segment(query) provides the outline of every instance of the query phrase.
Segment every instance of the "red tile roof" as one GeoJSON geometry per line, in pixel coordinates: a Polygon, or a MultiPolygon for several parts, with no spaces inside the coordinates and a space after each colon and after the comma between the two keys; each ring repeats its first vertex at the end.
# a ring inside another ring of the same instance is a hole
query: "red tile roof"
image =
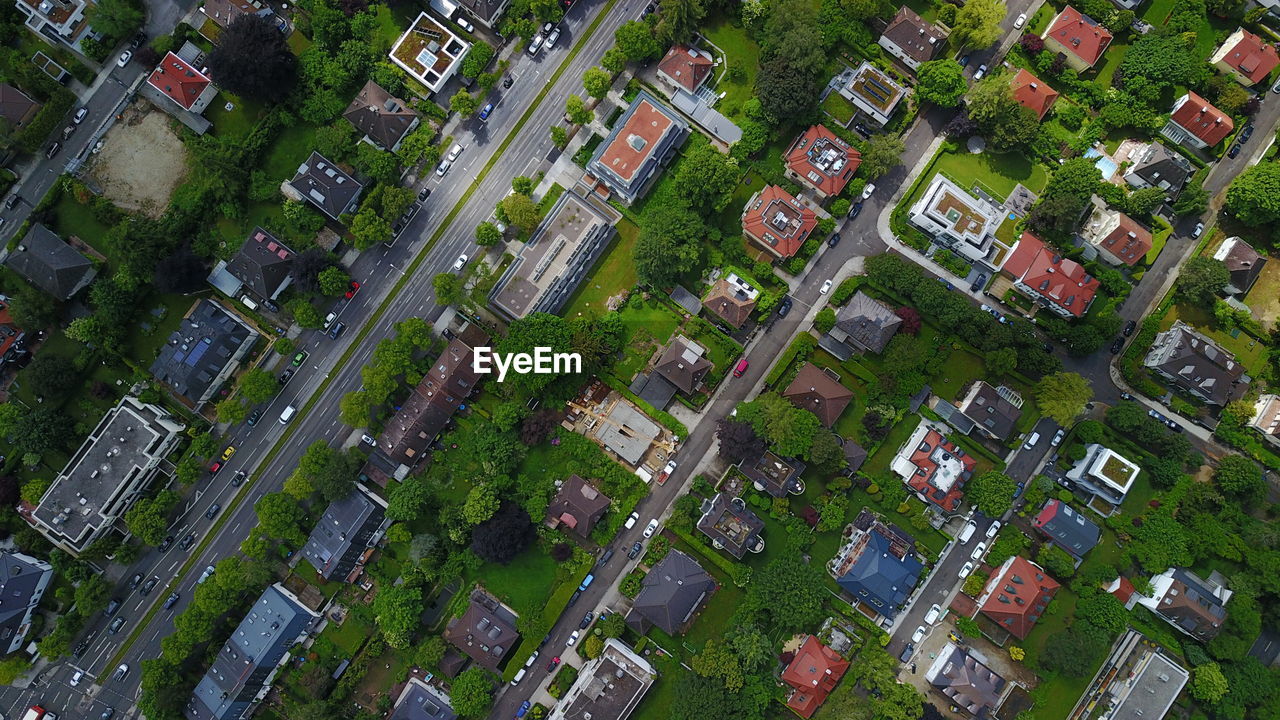
{"type": "Polygon", "coordinates": [[[1122,603],[1127,605],[1137,589],[1130,580],[1124,576],[1120,576],[1105,588],[1122,603]]]}
{"type": "Polygon", "coordinates": [[[1098,280],[1089,275],[1081,265],[1060,255],[1057,250],[1047,246],[1032,234],[1024,232],[1014,251],[1004,265],[1003,270],[1027,286],[1033,289],[1049,302],[1065,310],[1076,317],[1082,317],[1100,287],[1098,280]]]}
{"type": "Polygon", "coordinates": [[[825,427],[831,428],[853,399],[855,393],[827,374],[822,368],[810,363],[805,363],[782,395],[798,407],[814,413],[825,427]]]}
{"type": "Polygon", "coordinates": [[[1019,69],[1012,81],[1011,86],[1014,99],[1021,105],[1035,112],[1039,119],[1043,119],[1045,115],[1053,105],[1060,93],[1055,90],[1024,69],[1019,69]]]}
{"type": "Polygon", "coordinates": [[[1020,639],[1025,638],[1040,617],[1060,586],[1058,582],[1048,576],[1043,569],[1023,557],[1016,556],[1011,558],[990,578],[984,591],[985,599],[981,606],[980,611],[996,622],[1000,627],[1020,639]]]}
{"type": "Polygon", "coordinates": [[[1103,55],[1113,38],[1111,33],[1092,19],[1068,5],[1060,13],[1046,35],[1057,41],[1067,50],[1092,67],[1103,55]]]}
{"type": "Polygon", "coordinates": [[[1211,147],[1216,145],[1233,132],[1234,124],[1231,118],[1204,99],[1193,92],[1188,92],[1178,103],[1170,118],[1175,123],[1211,147]]]}
{"type": "Polygon", "coordinates": [[[768,247],[783,259],[790,258],[798,252],[817,224],[817,217],[814,211],[803,205],[785,190],[775,185],[768,185],[751,199],[744,211],[742,222],[744,232],[759,243],[768,247]]]}
{"type": "Polygon", "coordinates": [[[713,60],[704,54],[692,49],[688,45],[678,44],[672,46],[666,55],[659,63],[658,71],[689,92],[694,92],[706,79],[710,74],[714,65],[713,60]]]}
{"type": "Polygon", "coordinates": [[[1280,63],[1280,55],[1272,44],[1265,42],[1259,37],[1241,28],[1241,39],[1229,49],[1221,61],[1249,79],[1251,84],[1255,84],[1266,78],[1280,63]]]}
{"type": "Polygon", "coordinates": [[[210,79],[193,66],[172,52],[168,52],[160,64],[151,74],[148,80],[149,84],[179,104],[185,109],[190,110],[199,97],[210,84],[210,79]]]}
{"type": "Polygon", "coordinates": [[[794,689],[786,704],[803,718],[810,718],[836,687],[850,665],[839,654],[823,644],[814,636],[810,635],[796,653],[794,658],[782,673],[781,680],[794,689]]]}
{"type": "Polygon", "coordinates": [[[939,431],[931,428],[918,446],[912,449],[909,462],[918,469],[906,482],[914,491],[922,494],[931,502],[948,512],[954,511],[963,497],[962,487],[977,465],[975,458],[967,454],[955,443],[946,439],[939,431]],[[950,462],[958,461],[961,470],[958,477],[951,478],[949,483],[938,484],[940,459],[950,462]]]}
{"type": "Polygon", "coordinates": [[[625,182],[631,181],[637,172],[644,164],[649,155],[657,149],[661,140],[673,123],[672,119],[647,99],[641,99],[625,125],[601,154],[599,162],[609,169],[625,182]]]}
{"type": "Polygon", "coordinates": [[[827,197],[838,195],[842,191],[853,176],[860,164],[860,152],[838,137],[823,125],[814,125],[796,139],[784,157],[788,168],[827,197]]]}
{"type": "Polygon", "coordinates": [[[1121,213],[1119,224],[1114,230],[1103,239],[1101,245],[1113,255],[1129,266],[1133,266],[1143,260],[1145,256],[1153,247],[1152,232],[1125,214],[1121,213]]]}

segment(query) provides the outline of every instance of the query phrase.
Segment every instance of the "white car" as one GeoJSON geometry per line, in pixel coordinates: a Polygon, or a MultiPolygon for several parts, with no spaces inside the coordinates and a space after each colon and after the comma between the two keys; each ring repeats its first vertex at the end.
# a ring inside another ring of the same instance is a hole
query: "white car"
{"type": "Polygon", "coordinates": [[[127,50],[121,54],[118,60],[118,67],[123,68],[127,66],[130,61],[132,57],[132,51],[127,50]]]}
{"type": "Polygon", "coordinates": [[[1002,526],[1000,521],[996,520],[989,526],[985,534],[988,539],[994,538],[999,531],[1002,526]]]}
{"type": "Polygon", "coordinates": [[[820,294],[826,294],[832,288],[833,282],[830,278],[823,283],[820,289],[820,294]]]}
{"type": "Polygon", "coordinates": [[[1194,238],[1198,238],[1202,233],[1204,229],[1204,223],[1197,223],[1194,229],[1192,236],[1194,238]]]}
{"type": "Polygon", "coordinates": [[[624,528],[629,530],[633,528],[638,520],[639,516],[637,512],[633,512],[627,519],[624,523],[624,528]]]}
{"type": "Polygon", "coordinates": [[[464,17],[460,17],[456,18],[455,22],[469,33],[474,33],[474,25],[468,20],[464,17]]]}
{"type": "Polygon", "coordinates": [[[919,626],[914,632],[911,637],[911,643],[919,643],[923,638],[926,632],[926,628],[923,626],[919,626]]]}
{"type": "Polygon", "coordinates": [[[1024,12],[1016,18],[1013,26],[1015,29],[1019,29],[1023,27],[1027,20],[1027,16],[1024,12]]]}
{"type": "Polygon", "coordinates": [[[459,144],[455,144],[450,150],[446,157],[449,162],[452,162],[457,160],[464,148],[459,144]]]}
{"type": "Polygon", "coordinates": [[[976,530],[977,526],[973,520],[969,520],[962,529],[958,539],[959,544],[963,545],[969,541],[976,530]]]}
{"type": "Polygon", "coordinates": [[[961,569],[958,575],[961,578],[965,578],[971,573],[974,568],[974,562],[967,562],[961,569]]]}
{"type": "Polygon", "coordinates": [[[874,192],[876,188],[874,184],[868,182],[865,186],[861,194],[861,199],[865,200],[871,197],[874,192]]]}
{"type": "Polygon", "coordinates": [[[554,47],[560,35],[560,28],[555,28],[548,35],[543,46],[548,49],[554,47]]]}
{"type": "Polygon", "coordinates": [[[981,80],[984,76],[987,70],[987,66],[985,64],[981,64],[972,78],[976,81],[981,80]]]}
{"type": "Polygon", "coordinates": [[[1051,440],[1051,446],[1056,447],[1060,444],[1065,435],[1065,429],[1059,429],[1055,434],[1051,440]]]}
{"type": "Polygon", "coordinates": [[[75,113],[72,120],[74,124],[79,125],[84,119],[87,116],[88,112],[87,108],[81,107],[75,113]]]}
{"type": "Polygon", "coordinates": [[[78,686],[84,676],[84,671],[77,670],[70,679],[70,685],[74,687],[78,686]]]}
{"type": "Polygon", "coordinates": [[[938,620],[942,613],[940,605],[935,604],[930,607],[923,620],[928,624],[933,624],[938,620]]]}
{"type": "Polygon", "coordinates": [[[659,526],[659,521],[655,518],[650,521],[643,532],[643,537],[647,539],[651,537],[656,531],[659,526]]]}
{"type": "Polygon", "coordinates": [[[448,160],[443,160],[438,166],[435,173],[438,177],[442,177],[448,172],[452,165],[452,161],[448,160]]]}
{"type": "Polygon", "coordinates": [[[465,266],[469,259],[467,254],[464,253],[459,256],[453,266],[454,271],[461,271],[465,266]]]}
{"type": "Polygon", "coordinates": [[[971,559],[976,560],[980,560],[987,550],[987,544],[984,542],[980,542],[974,549],[971,554],[971,559]]]}
{"type": "Polygon", "coordinates": [[[527,50],[527,53],[532,56],[536,57],[543,45],[544,37],[540,32],[533,37],[527,50]]]}
{"type": "Polygon", "coordinates": [[[569,637],[566,643],[566,647],[571,647],[575,645],[576,642],[580,636],[581,632],[580,630],[575,630],[569,637]]]}

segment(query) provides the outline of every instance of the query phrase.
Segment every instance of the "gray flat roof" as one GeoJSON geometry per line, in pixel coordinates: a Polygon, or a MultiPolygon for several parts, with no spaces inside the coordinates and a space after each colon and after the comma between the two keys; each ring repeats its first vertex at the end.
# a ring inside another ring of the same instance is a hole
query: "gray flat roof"
{"type": "Polygon", "coordinates": [[[660,436],[661,430],[658,425],[628,402],[622,401],[615,404],[597,434],[597,438],[607,447],[632,465],[638,465],[648,450],[653,440],[660,436]]]}

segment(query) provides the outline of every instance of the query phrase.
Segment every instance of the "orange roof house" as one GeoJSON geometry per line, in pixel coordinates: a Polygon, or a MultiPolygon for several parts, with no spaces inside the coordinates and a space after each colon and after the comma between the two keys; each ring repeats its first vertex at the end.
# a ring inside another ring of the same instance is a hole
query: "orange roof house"
{"type": "Polygon", "coordinates": [[[744,207],[742,222],[744,234],[760,248],[781,259],[788,259],[797,253],[817,225],[817,214],[779,186],[769,184],[753,195],[744,207]]]}
{"type": "Polygon", "coordinates": [[[849,667],[849,663],[833,650],[825,645],[811,634],[796,653],[794,659],[784,670],[781,677],[782,681],[792,688],[787,701],[788,706],[803,718],[811,718],[818,707],[822,705],[835,688],[849,667]]]}
{"type": "Polygon", "coordinates": [[[1160,133],[1176,143],[1202,149],[1213,147],[1226,138],[1234,131],[1234,123],[1231,118],[1194,92],[1189,92],[1176,100],[1172,109],[1169,120],[1160,133]]]}
{"type": "Polygon", "coordinates": [[[1022,557],[1015,556],[1008,559],[990,578],[978,602],[980,612],[997,623],[1000,627],[1019,639],[1024,639],[1041,616],[1060,587],[1059,583],[1047,575],[1043,568],[1022,557]]]}
{"type": "Polygon", "coordinates": [[[1264,80],[1280,63],[1280,56],[1275,47],[1258,36],[1239,28],[1227,38],[1209,59],[1211,64],[1243,85],[1251,86],[1264,80]]]}
{"type": "Polygon", "coordinates": [[[1059,315],[1065,317],[1083,317],[1099,288],[1100,282],[1088,274],[1080,264],[1064,257],[1054,248],[1048,246],[1032,234],[1025,232],[1001,270],[1014,278],[1017,288],[1037,299],[1059,315]]]}
{"type": "Polygon", "coordinates": [[[586,167],[587,172],[606,186],[616,198],[627,204],[632,203],[647,192],[661,170],[687,138],[690,127],[680,116],[643,90],[635,97],[608,137],[598,148],[586,167]]]}
{"type": "Polygon", "coordinates": [[[710,75],[715,65],[714,61],[708,53],[683,44],[678,44],[672,46],[659,64],[657,70],[659,79],[673,91],[680,89],[693,93],[703,84],[710,75]]]}
{"type": "Polygon", "coordinates": [[[1011,88],[1014,99],[1021,105],[1035,112],[1041,121],[1061,94],[1024,69],[1019,69],[1012,81],[1011,88]]]}
{"type": "Polygon", "coordinates": [[[173,52],[168,52],[160,63],[152,72],[148,79],[149,84],[185,110],[198,114],[204,110],[217,92],[209,77],[173,52]]]}
{"type": "Polygon", "coordinates": [[[1080,72],[1090,69],[1099,61],[1113,39],[1112,34],[1095,20],[1068,5],[1055,17],[1043,36],[1046,49],[1064,56],[1068,66],[1080,72]]]}
{"type": "Polygon", "coordinates": [[[819,198],[824,199],[839,195],[856,172],[860,164],[860,152],[838,137],[823,125],[815,125],[796,138],[785,155],[788,176],[815,192],[819,198]]]}

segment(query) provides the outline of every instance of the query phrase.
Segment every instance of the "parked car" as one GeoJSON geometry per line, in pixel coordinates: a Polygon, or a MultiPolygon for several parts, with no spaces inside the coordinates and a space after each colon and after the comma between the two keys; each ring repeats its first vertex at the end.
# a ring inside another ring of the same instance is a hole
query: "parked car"
{"type": "Polygon", "coordinates": [[[863,207],[863,201],[858,201],[852,205],[849,212],[847,217],[851,219],[857,217],[860,213],[863,207]]]}
{"type": "Polygon", "coordinates": [[[966,562],[959,572],[958,576],[961,578],[965,578],[971,573],[974,568],[974,562],[966,562]]]}
{"type": "Polygon", "coordinates": [[[1250,138],[1254,130],[1254,126],[1251,124],[1247,124],[1242,130],[1238,139],[1239,144],[1243,145],[1250,138]]]}
{"type": "Polygon", "coordinates": [[[1241,150],[1242,145],[1238,142],[1233,145],[1228,152],[1228,157],[1232,159],[1236,158],[1239,154],[1241,150]]]}
{"type": "Polygon", "coordinates": [[[924,617],[924,622],[931,624],[935,623],[940,617],[942,613],[940,605],[934,604],[929,609],[924,617]]]}
{"type": "Polygon", "coordinates": [[[675,461],[671,459],[664,467],[657,478],[658,483],[661,484],[665,482],[675,470],[677,466],[675,461]]]}
{"type": "Polygon", "coordinates": [[[61,148],[61,142],[54,141],[46,151],[46,158],[49,159],[53,158],[59,151],[61,148]]]}
{"type": "Polygon", "coordinates": [[[876,188],[875,184],[869,183],[865,185],[865,186],[861,194],[861,199],[864,200],[869,199],[874,192],[876,188]]]}
{"type": "Polygon", "coordinates": [[[642,534],[645,539],[650,538],[656,531],[659,526],[658,520],[654,517],[648,524],[642,534]]]}
{"type": "Polygon", "coordinates": [[[634,559],[639,556],[643,549],[643,545],[640,541],[636,541],[633,545],[628,552],[628,559],[634,559]]]}
{"type": "Polygon", "coordinates": [[[516,716],[517,719],[522,718],[526,715],[531,706],[531,702],[526,699],[521,705],[517,711],[516,716]]]}
{"type": "Polygon", "coordinates": [[[1126,338],[1132,335],[1136,328],[1136,321],[1130,320],[1126,324],[1123,330],[1123,334],[1126,338]]]}
{"type": "Polygon", "coordinates": [[[591,623],[594,618],[594,613],[589,611],[585,615],[583,619],[580,623],[580,629],[585,630],[591,623]]]}
{"type": "Polygon", "coordinates": [[[925,626],[919,626],[913,633],[911,637],[911,643],[919,643],[923,638],[926,632],[925,626]]]}
{"type": "Polygon", "coordinates": [[[1065,430],[1060,428],[1055,433],[1055,434],[1051,440],[1051,446],[1056,447],[1060,444],[1065,434],[1065,430]]]}
{"type": "Polygon", "coordinates": [[[977,524],[972,520],[967,521],[958,537],[958,543],[962,545],[968,542],[976,531],[977,529],[977,524]]]}
{"type": "Polygon", "coordinates": [[[233,445],[228,445],[224,450],[221,457],[224,461],[228,460],[235,455],[236,451],[236,447],[233,445]]]}
{"type": "Polygon", "coordinates": [[[568,602],[566,606],[573,606],[580,597],[583,591],[579,590],[575,590],[568,602]]]}
{"type": "Polygon", "coordinates": [[[454,144],[451,148],[447,156],[447,159],[452,162],[457,160],[464,148],[461,144],[454,144]]]}
{"type": "Polygon", "coordinates": [[[841,237],[837,232],[829,238],[827,243],[830,248],[837,246],[841,239],[841,237]]]}
{"type": "Polygon", "coordinates": [[[1123,337],[1117,337],[1113,342],[1110,347],[1110,352],[1113,354],[1119,354],[1123,348],[1124,342],[1123,337]]]}
{"type": "Polygon", "coordinates": [[[494,108],[494,103],[487,103],[480,111],[478,116],[481,121],[487,121],[492,112],[494,108]]]}
{"type": "Polygon", "coordinates": [[[988,279],[986,273],[980,273],[970,285],[970,292],[978,292],[984,288],[988,279]]]}
{"type": "Polygon", "coordinates": [[[424,187],[422,190],[420,190],[417,197],[419,201],[424,201],[430,197],[431,191],[430,189],[424,187]]]}
{"type": "Polygon", "coordinates": [[[547,671],[550,672],[554,671],[561,661],[559,656],[555,656],[548,662],[547,667],[547,671]]]}
{"type": "Polygon", "coordinates": [[[216,461],[210,465],[209,469],[210,475],[215,475],[221,470],[225,463],[222,461],[216,461]]]}
{"type": "Polygon", "coordinates": [[[596,563],[596,567],[599,568],[605,566],[614,555],[615,551],[611,549],[607,549],[602,555],[596,563]]]}
{"type": "Polygon", "coordinates": [[[532,57],[536,57],[542,48],[544,37],[542,33],[538,33],[532,39],[527,49],[527,54],[532,57]]]}
{"type": "Polygon", "coordinates": [[[901,662],[908,662],[914,653],[915,648],[915,644],[909,642],[904,649],[899,658],[901,662]]]}
{"type": "Polygon", "coordinates": [[[629,530],[634,527],[639,518],[639,514],[637,512],[633,512],[627,519],[624,524],[624,528],[629,530]]]}
{"type": "Polygon", "coordinates": [[[448,171],[452,165],[452,161],[446,159],[439,164],[435,172],[438,177],[443,177],[448,171]]]}
{"type": "Polygon", "coordinates": [[[566,645],[568,647],[572,647],[577,641],[581,634],[581,630],[575,630],[571,634],[567,640],[566,645]]]}
{"type": "Polygon", "coordinates": [[[154,588],[158,584],[159,580],[158,576],[154,576],[145,582],[142,586],[141,590],[139,591],[142,596],[147,596],[154,588]]]}
{"type": "Polygon", "coordinates": [[[971,559],[976,560],[980,560],[986,552],[988,545],[984,542],[980,542],[971,553],[971,559]]]}
{"type": "Polygon", "coordinates": [[[513,80],[512,76],[508,75],[503,78],[502,85],[504,89],[509,89],[511,86],[512,88],[513,80]]]}
{"type": "Polygon", "coordinates": [[[133,54],[131,50],[127,50],[120,55],[117,63],[118,67],[122,68],[126,67],[132,58],[133,54]]]}
{"type": "Polygon", "coordinates": [[[984,76],[987,70],[987,66],[985,64],[981,64],[975,73],[973,77],[974,81],[981,80],[984,76]]]}
{"type": "Polygon", "coordinates": [[[1015,20],[1013,27],[1016,29],[1022,28],[1025,23],[1027,19],[1027,15],[1024,13],[1018,16],[1015,20]]]}
{"type": "Polygon", "coordinates": [[[793,305],[792,299],[788,296],[784,296],[782,300],[780,301],[777,312],[778,317],[785,318],[790,311],[793,305]]]}
{"type": "Polygon", "coordinates": [[[820,294],[826,294],[831,288],[833,284],[833,280],[828,278],[823,284],[820,289],[820,294]]]}
{"type": "Polygon", "coordinates": [[[455,22],[469,33],[474,33],[474,25],[468,20],[464,16],[460,16],[454,20],[455,22]]]}
{"type": "Polygon", "coordinates": [[[1192,236],[1194,238],[1198,238],[1202,233],[1204,229],[1204,223],[1197,223],[1193,231],[1192,236]]]}
{"type": "Polygon", "coordinates": [[[344,322],[338,322],[329,330],[329,337],[335,340],[339,338],[344,331],[346,326],[344,322]]]}
{"type": "Polygon", "coordinates": [[[352,279],[348,289],[344,295],[345,299],[351,299],[358,293],[361,288],[361,283],[352,279]]]}
{"type": "Polygon", "coordinates": [[[281,386],[287,385],[296,372],[296,370],[292,368],[288,368],[282,373],[279,378],[279,382],[281,386]]]}
{"type": "Polygon", "coordinates": [[[560,28],[554,28],[547,37],[544,43],[544,47],[548,49],[554,47],[560,35],[560,28]]]}

